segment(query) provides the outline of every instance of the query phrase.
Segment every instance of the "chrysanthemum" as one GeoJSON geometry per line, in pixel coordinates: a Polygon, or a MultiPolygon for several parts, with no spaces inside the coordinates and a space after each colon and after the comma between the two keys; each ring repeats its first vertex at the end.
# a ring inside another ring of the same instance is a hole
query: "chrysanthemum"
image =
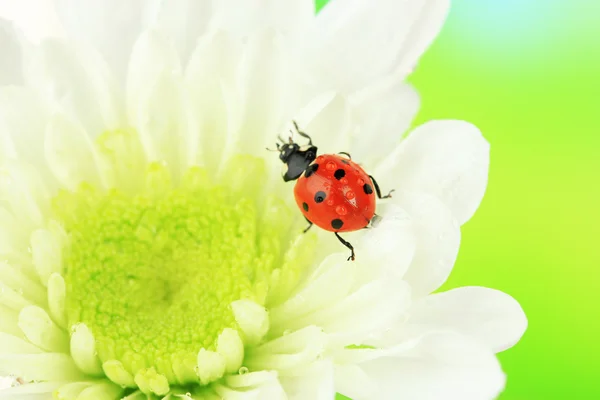
{"type": "Polygon", "coordinates": [[[403,80],[439,30],[447,9],[447,1],[335,0],[315,18],[311,1],[218,1],[101,1],[63,0],[58,10],[71,37],[48,40],[35,47],[22,42],[3,22],[1,84],[0,117],[0,374],[18,376],[28,383],[0,392],[0,399],[267,399],[332,399],[337,391],[354,399],[491,399],[502,389],[505,380],[494,354],[515,344],[527,322],[517,302],[501,292],[473,287],[431,295],[447,278],[458,252],[461,224],[468,220],[479,204],[487,183],[488,145],[474,126],[458,121],[435,121],[417,128],[400,141],[418,107],[418,96],[403,80]],[[357,249],[357,262],[348,262],[335,240],[319,233],[302,234],[303,220],[293,204],[291,187],[282,182],[277,157],[264,149],[296,119],[325,152],[347,151],[377,176],[383,186],[397,189],[394,198],[378,206],[382,221],[375,229],[348,235],[357,249]]]}

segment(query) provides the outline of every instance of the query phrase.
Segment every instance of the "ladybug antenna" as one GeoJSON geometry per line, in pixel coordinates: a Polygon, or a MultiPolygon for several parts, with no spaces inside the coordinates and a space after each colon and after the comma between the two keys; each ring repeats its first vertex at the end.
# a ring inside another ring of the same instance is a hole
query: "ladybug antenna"
{"type": "MultiPolygon", "coordinates": [[[[301,131],[296,121],[293,120],[292,122],[294,126],[295,130],[295,134],[296,133],[305,138],[309,140],[309,143],[307,143],[311,146],[313,145],[311,137],[307,134],[301,131]]],[[[293,131],[292,134],[294,133],[293,131]]],[[[291,138],[290,139],[291,141],[291,138]]]]}
{"type": "MultiPolygon", "coordinates": [[[[281,152],[281,147],[279,143],[276,143],[276,149],[269,149],[267,146],[266,150],[268,151],[277,152],[281,152]]],[[[280,136],[279,139],[281,140],[280,136]]]]}

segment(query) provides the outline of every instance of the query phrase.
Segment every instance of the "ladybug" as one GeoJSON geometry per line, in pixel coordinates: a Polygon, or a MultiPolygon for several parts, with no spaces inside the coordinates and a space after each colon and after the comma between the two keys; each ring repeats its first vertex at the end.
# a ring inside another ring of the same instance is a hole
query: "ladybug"
{"type": "Polygon", "coordinates": [[[281,144],[277,142],[277,149],[280,160],[284,163],[285,169],[283,176],[284,182],[295,181],[294,193],[295,201],[308,223],[305,233],[314,225],[334,233],[338,240],[352,252],[348,260],[355,260],[355,254],[353,246],[339,235],[340,232],[349,232],[367,228],[376,216],[376,197],[380,199],[391,197],[393,190],[385,196],[381,195],[380,189],[375,179],[364,171],[360,165],[352,161],[350,154],[343,152],[336,154],[329,154],[317,155],[317,147],[313,145],[311,137],[299,129],[297,123],[293,121],[296,133],[309,141],[307,145],[301,146],[293,141],[291,137],[287,143],[280,137],[281,144]]]}

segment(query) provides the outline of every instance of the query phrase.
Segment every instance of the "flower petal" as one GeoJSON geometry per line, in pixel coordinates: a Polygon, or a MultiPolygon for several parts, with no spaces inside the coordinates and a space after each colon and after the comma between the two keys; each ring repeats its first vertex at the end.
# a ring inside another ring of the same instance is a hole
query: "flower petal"
{"type": "Polygon", "coordinates": [[[27,381],[35,380],[38,381],[73,381],[81,379],[85,379],[85,375],[77,368],[72,359],[68,354],[56,353],[44,353],[42,354],[32,354],[0,355],[0,374],[13,374],[21,377],[27,381]]]}
{"type": "Polygon", "coordinates": [[[190,123],[190,148],[188,154],[191,164],[201,164],[215,175],[224,160],[223,154],[232,128],[237,128],[239,123],[236,119],[238,110],[231,104],[227,103],[226,93],[235,93],[235,75],[241,52],[241,45],[228,34],[221,32],[202,38],[190,59],[185,72],[185,92],[189,107],[188,119],[190,123]]]}
{"type": "Polygon", "coordinates": [[[282,377],[280,380],[289,400],[304,400],[308,399],[315,400],[330,400],[335,398],[336,391],[334,384],[334,368],[331,360],[324,360],[315,362],[307,368],[303,369],[299,376],[291,377],[282,377]]]}
{"type": "Polygon", "coordinates": [[[358,400],[374,399],[389,400],[401,398],[416,400],[458,399],[463,400],[491,400],[496,398],[505,385],[505,377],[493,352],[472,339],[461,335],[448,333],[435,333],[423,337],[415,348],[389,357],[384,357],[363,363],[361,367],[376,384],[377,392],[365,397],[354,397],[352,393],[342,393],[358,400]]]}
{"type": "Polygon", "coordinates": [[[46,129],[45,138],[45,154],[50,168],[59,182],[68,189],[75,190],[83,181],[95,186],[102,185],[96,161],[97,157],[91,139],[82,126],[68,117],[57,113],[51,117],[46,129]]]}
{"type": "Polygon", "coordinates": [[[86,388],[77,396],[77,400],[113,400],[121,397],[122,393],[123,393],[125,389],[107,380],[104,380],[97,383],[92,384],[90,387],[86,388]]]}
{"type": "Polygon", "coordinates": [[[70,36],[84,39],[90,42],[101,52],[104,58],[121,82],[124,82],[130,53],[134,42],[142,30],[143,8],[144,0],[105,0],[101,1],[87,0],[57,0],[57,13],[70,36]]]}
{"type": "Polygon", "coordinates": [[[318,146],[319,152],[323,154],[339,152],[349,148],[350,144],[350,138],[349,134],[352,128],[351,107],[346,97],[332,92],[326,92],[314,97],[304,108],[302,108],[295,119],[300,126],[300,130],[308,132],[318,146]]]}
{"type": "MultiPolygon", "coordinates": [[[[416,239],[416,246],[414,256],[403,278],[410,284],[414,297],[428,294],[435,290],[446,281],[454,265],[459,249],[461,235],[459,226],[446,206],[434,196],[421,193],[398,192],[394,194],[393,203],[399,205],[410,216],[414,235],[416,239]]],[[[387,211],[381,212],[385,219],[387,211]]]]}
{"type": "Polygon", "coordinates": [[[0,255],[4,260],[18,264],[26,264],[30,262],[30,255],[28,251],[29,245],[29,233],[26,228],[25,230],[16,217],[10,212],[0,206],[0,255]]]}
{"type": "Polygon", "coordinates": [[[412,67],[440,30],[449,6],[449,0],[385,0],[374,2],[370,0],[333,0],[326,5],[317,16],[314,30],[310,33],[306,42],[307,54],[315,69],[310,69],[312,74],[321,74],[323,83],[332,82],[335,87],[348,92],[365,86],[378,78],[396,71],[403,79],[406,75],[406,65],[412,67]],[[316,39],[321,45],[314,46],[316,39]],[[365,25],[371,28],[365,31],[365,25]]]}
{"type": "Polygon", "coordinates": [[[76,365],[84,372],[89,375],[99,376],[102,375],[103,370],[99,359],[97,355],[95,339],[90,329],[85,324],[81,323],[76,325],[73,329],[70,342],[70,347],[71,355],[76,365]]]}
{"type": "Polygon", "coordinates": [[[19,313],[19,326],[29,341],[35,345],[50,352],[67,353],[69,348],[69,339],[66,333],[56,326],[44,309],[36,306],[27,306],[19,313]]]}
{"type": "Polygon", "coordinates": [[[248,40],[237,75],[238,91],[237,95],[241,104],[238,136],[238,140],[233,143],[234,148],[229,148],[229,154],[235,152],[240,148],[250,154],[264,151],[264,147],[272,142],[291,106],[289,102],[292,82],[289,76],[290,61],[286,51],[282,37],[272,32],[267,32],[251,36],[248,40]]]}
{"type": "MultiPolygon", "coordinates": [[[[225,377],[223,384],[219,383],[214,384],[212,388],[218,396],[213,399],[252,400],[260,400],[264,399],[275,400],[288,400],[285,392],[281,386],[275,372],[267,371],[254,372],[236,375],[229,375],[225,377]]],[[[212,400],[213,397],[206,397],[212,400]]]]}
{"type": "Polygon", "coordinates": [[[374,172],[384,185],[400,188],[404,190],[419,191],[435,195],[449,207],[461,225],[468,221],[474,213],[482,200],[487,185],[489,161],[489,145],[476,127],[464,121],[442,120],[429,122],[416,128],[400,146],[385,159],[374,172]]]}
{"type": "Polygon", "coordinates": [[[365,234],[357,245],[357,254],[360,254],[359,262],[365,261],[366,266],[362,270],[363,279],[377,277],[384,273],[389,273],[395,276],[402,277],[411,266],[416,250],[417,238],[414,225],[408,212],[395,204],[388,204],[381,214],[383,220],[365,234]]]}
{"type": "Polygon", "coordinates": [[[43,382],[41,383],[32,383],[16,386],[6,389],[0,391],[0,400],[47,400],[52,397],[53,393],[64,383],[59,382],[43,382]]]}
{"type": "MultiPolygon", "coordinates": [[[[0,331],[11,335],[19,337],[23,337],[23,334],[21,330],[18,325],[18,312],[7,306],[3,304],[0,304],[0,331]]],[[[3,299],[2,303],[5,301],[3,299]]]]}
{"type": "Polygon", "coordinates": [[[505,350],[515,345],[521,338],[527,327],[527,319],[519,303],[510,296],[500,291],[482,287],[462,287],[445,292],[431,295],[416,301],[411,308],[407,329],[411,332],[429,330],[452,330],[476,338],[496,352],[505,350]]]}
{"type": "Polygon", "coordinates": [[[13,23],[10,22],[0,17],[0,54],[2,54],[2,63],[0,63],[0,86],[12,84],[22,84],[22,53],[20,41],[13,23]]]}
{"type": "Polygon", "coordinates": [[[288,0],[284,2],[277,0],[248,0],[244,1],[232,0],[219,0],[216,12],[216,25],[239,36],[247,36],[264,29],[272,28],[285,34],[294,35],[299,34],[307,24],[311,22],[315,12],[314,2],[310,0],[288,0]]]}
{"type": "Polygon", "coordinates": [[[280,376],[296,376],[301,375],[302,369],[308,367],[322,356],[326,345],[326,336],[320,327],[313,326],[308,326],[297,331],[276,338],[253,348],[249,348],[243,364],[251,370],[275,370],[279,372],[280,376]]]}
{"type": "Polygon", "coordinates": [[[409,84],[402,82],[393,82],[392,84],[368,88],[362,93],[349,99],[357,115],[357,123],[359,127],[352,139],[352,143],[348,151],[354,159],[359,160],[364,165],[373,167],[401,142],[403,133],[409,128],[420,107],[420,97],[416,90],[409,84]]]}
{"type": "Polygon", "coordinates": [[[45,352],[38,347],[21,338],[0,331],[0,354],[37,354],[45,352]]]}
{"type": "Polygon", "coordinates": [[[90,47],[76,44],[63,40],[53,39],[43,42],[36,50],[27,64],[25,70],[25,80],[27,85],[38,92],[41,97],[47,100],[49,104],[54,104],[58,111],[62,111],[74,120],[79,121],[91,137],[95,138],[105,131],[118,128],[123,125],[122,105],[119,103],[120,93],[108,69],[101,57],[90,47]]]}
{"type": "Polygon", "coordinates": [[[166,162],[174,174],[179,173],[181,165],[185,161],[181,155],[185,146],[185,127],[182,97],[182,72],[180,62],[176,51],[166,39],[158,33],[153,31],[146,31],[135,44],[130,63],[127,84],[127,106],[130,123],[137,129],[149,161],[155,161],[166,162]]]}
{"type": "Polygon", "coordinates": [[[153,1],[146,1],[146,11],[145,15],[148,20],[145,25],[151,27],[158,26],[169,37],[174,44],[177,51],[184,63],[189,59],[191,53],[196,46],[198,40],[206,30],[213,14],[213,2],[209,0],[157,0],[153,1]]]}
{"type": "MultiPolygon", "coordinates": [[[[32,90],[22,87],[9,86],[0,88],[0,163],[10,159],[18,158],[35,166],[41,171],[47,170],[44,160],[44,148],[42,138],[48,118],[48,113],[39,96],[32,90]]],[[[49,172],[43,175],[50,183],[54,180],[49,172]]]]}
{"type": "Polygon", "coordinates": [[[0,200],[5,200],[10,207],[13,214],[17,217],[19,221],[25,229],[32,230],[45,224],[46,218],[49,212],[49,194],[36,170],[29,165],[24,163],[15,161],[6,163],[0,167],[0,200]]]}

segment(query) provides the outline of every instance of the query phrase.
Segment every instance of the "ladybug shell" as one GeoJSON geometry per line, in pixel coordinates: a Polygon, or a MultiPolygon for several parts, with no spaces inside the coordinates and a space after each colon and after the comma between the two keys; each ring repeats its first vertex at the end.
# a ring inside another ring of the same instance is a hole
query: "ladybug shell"
{"type": "Polygon", "coordinates": [[[375,214],[376,200],[370,177],[360,166],[349,159],[338,155],[321,155],[311,164],[297,181],[294,190],[295,200],[306,218],[314,224],[325,230],[335,232],[346,232],[358,230],[367,226],[375,214]]]}

